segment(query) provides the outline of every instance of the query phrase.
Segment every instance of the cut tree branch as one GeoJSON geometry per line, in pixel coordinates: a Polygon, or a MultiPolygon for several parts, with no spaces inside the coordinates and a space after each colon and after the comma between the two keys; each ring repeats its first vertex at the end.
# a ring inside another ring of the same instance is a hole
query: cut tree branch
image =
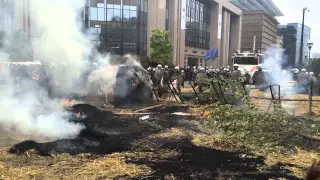
{"type": "Polygon", "coordinates": [[[303,134],[296,131],[290,131],[292,132],[299,136],[300,136],[308,140],[312,140],[315,141],[320,142],[320,137],[316,136],[312,136],[303,134]]]}

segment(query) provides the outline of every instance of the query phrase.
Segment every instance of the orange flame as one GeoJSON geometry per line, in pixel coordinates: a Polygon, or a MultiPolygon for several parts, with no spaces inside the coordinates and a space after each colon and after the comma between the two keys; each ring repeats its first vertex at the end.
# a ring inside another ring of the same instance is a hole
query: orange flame
{"type": "Polygon", "coordinates": [[[63,98],[62,100],[65,104],[66,106],[70,107],[74,106],[73,105],[72,99],[67,98],[63,98]]]}

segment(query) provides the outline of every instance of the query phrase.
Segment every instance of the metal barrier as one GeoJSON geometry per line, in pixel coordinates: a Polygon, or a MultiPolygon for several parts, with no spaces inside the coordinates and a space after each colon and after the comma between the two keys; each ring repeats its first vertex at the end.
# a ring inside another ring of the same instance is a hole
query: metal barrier
{"type": "MultiPolygon", "coordinates": [[[[249,88],[249,90],[257,89],[262,90],[262,89],[270,91],[270,98],[266,97],[260,97],[250,96],[250,93],[247,92],[246,85],[242,83],[239,83],[239,86],[242,86],[244,92],[243,96],[248,96],[253,99],[270,100],[270,103],[268,108],[268,112],[272,104],[276,104],[282,107],[282,102],[309,102],[309,115],[311,119],[312,113],[312,102],[320,102],[320,100],[316,100],[312,98],[313,94],[313,88],[312,84],[309,84],[308,91],[309,99],[289,99],[281,96],[292,90],[286,90],[281,87],[281,84],[273,84],[261,86],[253,88],[249,88]]],[[[234,96],[235,94],[231,92],[227,93],[223,86],[228,82],[219,77],[211,78],[208,85],[211,89],[210,93],[205,93],[200,91],[198,84],[193,81],[187,81],[191,87],[193,92],[190,92],[193,94],[193,98],[198,100],[199,103],[202,104],[206,103],[207,99],[203,99],[201,95],[210,95],[205,97],[210,97],[216,102],[218,101],[227,104],[229,103],[226,97],[229,96],[234,96]]],[[[178,92],[176,88],[168,82],[167,85],[169,87],[170,93],[174,96],[175,100],[184,103],[183,99],[180,92],[178,92]]],[[[153,89],[155,95],[158,101],[160,101],[156,94],[157,94],[155,89],[153,89]]],[[[286,88],[294,88],[294,86],[286,85],[286,88]]],[[[180,88],[180,83],[176,85],[180,88]]]]}

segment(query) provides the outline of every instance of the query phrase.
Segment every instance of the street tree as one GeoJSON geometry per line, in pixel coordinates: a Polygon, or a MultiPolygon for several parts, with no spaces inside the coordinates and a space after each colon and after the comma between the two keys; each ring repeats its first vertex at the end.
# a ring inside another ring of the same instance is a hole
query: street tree
{"type": "Polygon", "coordinates": [[[150,40],[151,54],[150,53],[151,61],[154,63],[160,64],[165,65],[163,64],[168,64],[171,62],[172,54],[172,47],[173,49],[172,43],[168,38],[168,31],[164,30],[154,29],[156,30],[152,30],[152,36],[150,40]]]}
{"type": "Polygon", "coordinates": [[[320,72],[320,59],[318,58],[313,60],[312,59],[311,69],[312,67],[312,72],[316,73],[314,74],[319,74],[320,72]]]}

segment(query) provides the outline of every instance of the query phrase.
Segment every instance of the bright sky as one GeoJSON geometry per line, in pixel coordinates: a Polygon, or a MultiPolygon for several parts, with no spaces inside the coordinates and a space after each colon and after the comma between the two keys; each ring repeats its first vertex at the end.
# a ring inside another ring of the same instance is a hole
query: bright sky
{"type": "Polygon", "coordinates": [[[320,0],[273,0],[273,1],[279,9],[283,12],[284,16],[282,17],[277,17],[278,21],[282,24],[292,23],[296,22],[298,23],[302,23],[302,12],[304,7],[306,7],[310,9],[310,13],[306,11],[305,18],[305,25],[309,26],[311,29],[311,40],[314,44],[313,48],[311,53],[320,53],[320,13],[319,15],[320,0]]]}

